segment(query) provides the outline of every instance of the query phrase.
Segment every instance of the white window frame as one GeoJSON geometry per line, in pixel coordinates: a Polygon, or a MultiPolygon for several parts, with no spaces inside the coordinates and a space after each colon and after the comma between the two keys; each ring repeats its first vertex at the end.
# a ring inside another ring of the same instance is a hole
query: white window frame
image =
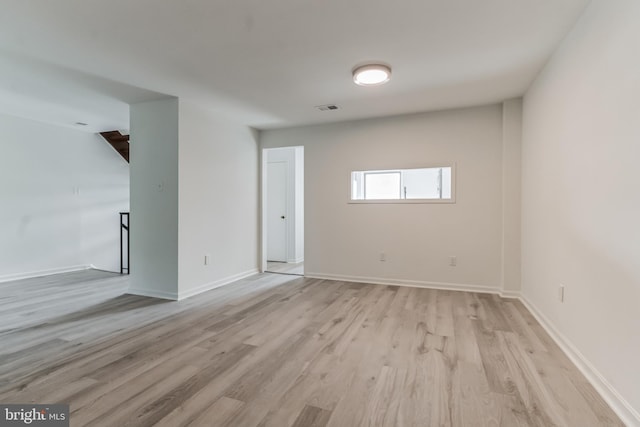
{"type": "Polygon", "coordinates": [[[429,164],[421,164],[418,166],[412,166],[400,168],[362,168],[349,171],[348,176],[348,203],[351,204],[452,204],[456,203],[456,166],[455,162],[440,162],[429,164]],[[426,169],[429,168],[451,168],[451,199],[387,199],[365,200],[356,200],[352,199],[352,172],[357,171],[361,171],[367,173],[381,173],[405,170],[410,169],[426,169]]]}

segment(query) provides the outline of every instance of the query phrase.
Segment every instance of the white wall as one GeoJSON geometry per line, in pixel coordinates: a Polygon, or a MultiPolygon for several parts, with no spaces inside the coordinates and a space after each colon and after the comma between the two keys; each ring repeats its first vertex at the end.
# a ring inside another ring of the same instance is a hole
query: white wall
{"type": "Polygon", "coordinates": [[[131,105],[130,171],[131,187],[131,279],[129,293],[174,299],[178,297],[178,113],[179,103],[177,97],[158,100],[131,105]]]}
{"type": "Polygon", "coordinates": [[[502,286],[506,293],[514,292],[517,294],[521,288],[521,154],[522,132],[522,98],[505,101],[503,105],[503,141],[502,150],[503,166],[502,175],[503,213],[502,276],[502,286]]]}
{"type": "Polygon", "coordinates": [[[262,148],[304,145],[305,155],[305,270],[308,275],[394,283],[456,285],[465,285],[499,290],[502,278],[502,105],[480,107],[397,117],[265,131],[261,132],[262,148]],[[457,202],[453,204],[349,204],[350,171],[356,170],[418,167],[451,160],[457,164],[457,202]],[[458,267],[449,267],[449,256],[458,256],[458,267]],[[386,252],[387,262],[379,261],[380,252],[386,252]]]}
{"type": "Polygon", "coordinates": [[[640,231],[640,166],[640,24],[640,3],[636,0],[594,0],[527,93],[524,105],[522,200],[522,289],[525,297],[561,336],[578,351],[591,369],[601,375],[602,385],[616,390],[629,405],[626,409],[628,425],[640,425],[640,418],[630,421],[640,410],[640,231]],[[559,283],[566,286],[565,302],[561,303],[556,296],[559,283]]]}
{"type": "Polygon", "coordinates": [[[129,209],[129,167],[125,160],[98,135],[8,116],[0,114],[0,204],[0,281],[91,266],[119,272],[119,212],[129,209]]]}
{"type": "Polygon", "coordinates": [[[257,272],[258,262],[258,199],[259,171],[257,133],[246,126],[233,124],[214,115],[198,106],[180,100],[179,187],[179,293],[182,298],[257,272]],[[208,265],[204,264],[204,255],[210,255],[212,262],[208,265]]]}
{"type": "Polygon", "coordinates": [[[176,98],[160,100],[131,105],[131,252],[132,278],[131,293],[173,299],[182,299],[258,272],[258,150],[255,131],[245,126],[232,124],[197,106],[176,98]],[[210,263],[205,266],[205,256],[209,257],[210,263]]]}

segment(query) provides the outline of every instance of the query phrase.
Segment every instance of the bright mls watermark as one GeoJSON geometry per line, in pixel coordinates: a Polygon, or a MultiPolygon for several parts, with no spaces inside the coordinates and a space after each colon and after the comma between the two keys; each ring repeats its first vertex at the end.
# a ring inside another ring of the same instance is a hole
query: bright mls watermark
{"type": "Polygon", "coordinates": [[[0,404],[0,427],[28,426],[49,427],[69,427],[69,405],[61,404],[54,404],[50,405],[40,404],[0,404]]]}

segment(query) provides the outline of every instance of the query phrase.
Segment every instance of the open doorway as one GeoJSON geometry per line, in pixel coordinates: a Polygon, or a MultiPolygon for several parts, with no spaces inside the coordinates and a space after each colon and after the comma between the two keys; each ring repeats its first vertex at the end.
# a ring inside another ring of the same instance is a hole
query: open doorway
{"type": "Polygon", "coordinates": [[[264,149],[262,155],[262,271],[283,274],[304,275],[304,146],[264,149]]]}

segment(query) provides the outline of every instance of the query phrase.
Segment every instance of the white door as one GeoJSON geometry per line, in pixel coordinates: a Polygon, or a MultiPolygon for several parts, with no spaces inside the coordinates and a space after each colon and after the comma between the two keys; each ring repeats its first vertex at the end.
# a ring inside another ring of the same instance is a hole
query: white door
{"type": "Polygon", "coordinates": [[[287,238],[286,234],[287,224],[286,212],[287,200],[287,172],[288,166],[287,162],[269,162],[267,165],[267,192],[266,199],[267,209],[267,261],[287,262],[287,238]]]}

